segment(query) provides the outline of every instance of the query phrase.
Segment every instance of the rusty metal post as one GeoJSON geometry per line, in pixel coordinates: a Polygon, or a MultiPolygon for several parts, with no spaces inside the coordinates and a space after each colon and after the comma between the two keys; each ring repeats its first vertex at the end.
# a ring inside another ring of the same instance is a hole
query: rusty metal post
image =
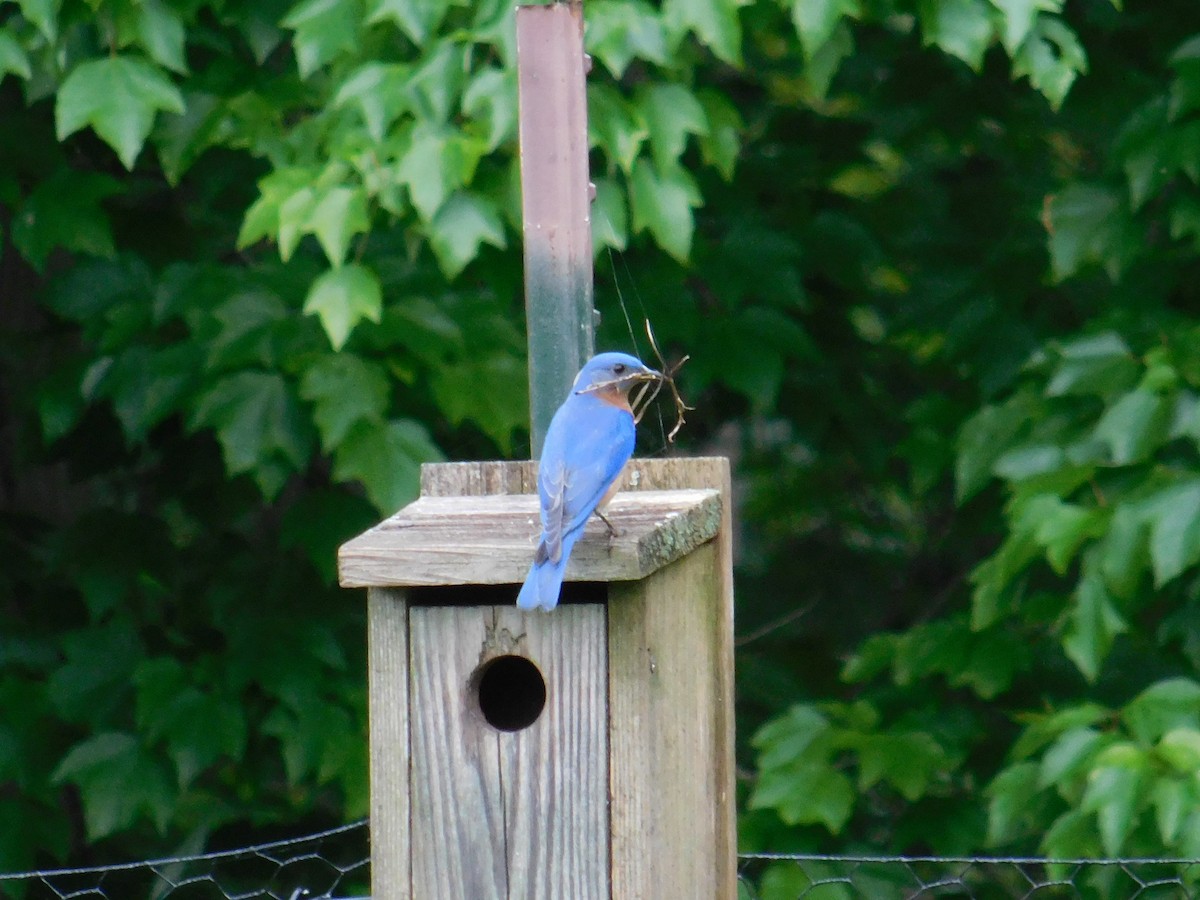
{"type": "Polygon", "coordinates": [[[582,3],[574,2],[516,8],[520,159],[522,188],[526,310],[528,337],[532,455],[538,457],[552,414],[564,398],[577,371],[593,352],[592,263],[588,147],[582,3]]]}

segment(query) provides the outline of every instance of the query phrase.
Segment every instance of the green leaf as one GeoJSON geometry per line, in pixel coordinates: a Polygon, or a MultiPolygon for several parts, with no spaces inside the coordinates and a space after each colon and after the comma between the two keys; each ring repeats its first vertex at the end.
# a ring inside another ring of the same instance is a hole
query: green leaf
{"type": "Polygon", "coordinates": [[[350,334],[359,322],[365,319],[378,323],[382,312],[382,291],[377,276],[369,269],[355,262],[323,273],[311,285],[304,304],[305,314],[318,316],[333,348],[338,351],[344,346],[350,334]]]}
{"type": "Polygon", "coordinates": [[[441,411],[451,423],[458,425],[468,421],[473,422],[507,452],[511,452],[513,431],[527,425],[528,405],[527,372],[523,361],[515,355],[499,352],[477,353],[452,361],[443,361],[433,376],[433,394],[441,411]]]}
{"type": "Polygon", "coordinates": [[[946,672],[950,685],[968,687],[985,700],[994,698],[1007,690],[1012,684],[1016,674],[1031,668],[1033,657],[1032,648],[1017,631],[996,628],[974,634],[970,641],[966,660],[960,668],[946,672]]]}
{"type": "Polygon", "coordinates": [[[726,181],[732,181],[737,160],[741,150],[741,135],[745,128],[742,118],[735,107],[723,95],[711,90],[698,94],[708,126],[705,132],[699,135],[699,140],[702,158],[705,164],[715,167],[726,181]]]}
{"type": "Polygon", "coordinates": [[[84,821],[89,840],[96,841],[130,827],[144,814],[149,816],[162,831],[176,800],[160,767],[143,753],[134,735],[104,731],[89,738],[73,747],[55,769],[51,779],[55,784],[72,783],[78,785],[83,805],[84,821]]]}
{"type": "Polygon", "coordinates": [[[334,478],[339,481],[361,481],[370,500],[383,515],[390,515],[418,496],[421,463],[440,460],[442,455],[423,426],[413,420],[394,420],[381,425],[361,422],[351,428],[335,451],[334,478]]]}
{"type": "Polygon", "coordinates": [[[177,186],[184,172],[209,148],[220,144],[233,127],[231,114],[223,98],[210,94],[193,91],[185,91],[186,108],[182,115],[165,115],[154,132],[154,141],[165,177],[172,186],[177,186]]]}
{"type": "Polygon", "coordinates": [[[120,191],[118,182],[106,175],[61,168],[40,182],[22,205],[13,219],[11,236],[13,243],[24,258],[38,271],[42,271],[51,252],[58,246],[70,252],[110,258],[116,254],[109,217],[100,202],[120,191]]]}
{"type": "Polygon", "coordinates": [[[1110,710],[1095,703],[1083,703],[1048,713],[1028,713],[1022,718],[1028,723],[1025,730],[1012,747],[1011,754],[1014,759],[1027,759],[1066,731],[1095,725],[1110,716],[1110,710]]]}
{"type": "Polygon", "coordinates": [[[955,488],[957,503],[962,504],[981,489],[992,477],[995,464],[1028,422],[1032,412],[1029,395],[1017,394],[1001,405],[988,405],[983,407],[963,424],[956,441],[955,488]]]}
{"type": "Polygon", "coordinates": [[[1052,473],[1066,466],[1066,454],[1062,448],[1056,445],[1035,444],[1018,446],[1006,451],[995,460],[992,471],[997,476],[1009,482],[1022,482],[1052,473]]]}
{"type": "Polygon", "coordinates": [[[921,0],[918,6],[926,45],[935,45],[947,53],[962,60],[975,72],[981,71],[984,55],[995,36],[994,14],[991,7],[983,0],[921,0]]]}
{"type": "MultiPolygon", "coordinates": [[[[279,738],[288,783],[298,789],[311,779],[319,783],[329,783],[349,764],[346,736],[357,730],[348,712],[343,706],[311,698],[291,708],[277,707],[262,725],[263,733],[279,738]]],[[[365,761],[361,757],[356,761],[361,768],[365,761]]]]}
{"type": "Polygon", "coordinates": [[[1036,497],[1040,502],[1036,516],[1039,521],[1034,534],[1037,541],[1045,550],[1047,560],[1057,574],[1065,574],[1081,544],[1088,539],[1098,537],[1105,534],[1109,516],[1105,510],[1097,507],[1084,507],[1064,502],[1055,497],[1036,497]]]}
{"type": "Polygon", "coordinates": [[[58,35],[58,17],[61,6],[61,0],[18,0],[18,5],[23,16],[36,27],[50,45],[57,43],[58,35]]]}
{"type": "Polygon", "coordinates": [[[451,197],[438,211],[429,227],[429,241],[441,269],[448,280],[454,279],[478,255],[481,244],[485,243],[498,248],[504,248],[506,243],[503,225],[494,204],[477,194],[461,192],[451,197]]]}
{"type": "Polygon", "coordinates": [[[1189,727],[1174,728],[1164,734],[1157,746],[1156,751],[1159,757],[1178,773],[1186,775],[1200,771],[1200,730],[1189,727]]]}
{"type": "Polygon", "coordinates": [[[209,369],[219,372],[262,366],[273,368],[281,354],[281,339],[287,332],[287,322],[294,319],[294,310],[289,309],[279,296],[265,291],[239,292],[213,308],[212,315],[217,331],[208,343],[206,364],[209,369]]]}
{"type": "Polygon", "coordinates": [[[1038,794],[1039,765],[1031,762],[1021,762],[1003,769],[988,786],[986,792],[989,798],[987,843],[994,845],[1006,843],[1019,833],[1022,823],[1029,814],[1031,799],[1038,794]]]}
{"type": "Polygon", "coordinates": [[[462,96],[462,113],[481,123],[485,132],[485,149],[490,152],[515,138],[517,131],[517,93],[515,72],[491,68],[487,68],[478,73],[470,82],[462,96]]]}
{"type": "Polygon", "coordinates": [[[745,0],[664,0],[663,15],[671,32],[680,33],[689,30],[721,60],[732,65],[740,66],[742,59],[741,48],[742,34],[738,10],[745,0]]]}
{"type": "Polygon", "coordinates": [[[185,33],[183,23],[176,11],[159,0],[140,0],[137,9],[137,32],[141,45],[151,59],[163,66],[182,75],[187,72],[185,53],[185,33]]]}
{"type": "Polygon", "coordinates": [[[387,128],[411,107],[411,99],[404,89],[411,75],[411,66],[374,62],[364,64],[355,70],[342,82],[334,96],[333,105],[338,108],[354,105],[360,109],[370,135],[376,142],[383,142],[387,128]]]}
{"type": "Polygon", "coordinates": [[[826,763],[808,763],[786,768],[760,771],[758,782],[749,800],[749,809],[773,809],[784,823],[789,825],[820,824],[833,834],[840,833],[853,809],[855,794],[853,784],[847,776],[826,763]]]}
{"type": "Polygon", "coordinates": [[[160,349],[135,346],[117,356],[106,376],[101,393],[110,398],[128,443],[133,444],[146,440],[151,429],[171,415],[181,411],[185,400],[199,384],[201,349],[197,344],[182,343],[160,349]]]}
{"type": "MultiPolygon", "coordinates": [[[[64,660],[52,673],[46,687],[46,696],[58,717],[72,723],[88,724],[94,730],[128,700],[129,678],[136,663],[144,652],[138,634],[127,618],[115,617],[104,624],[71,632],[61,638],[64,660]]],[[[101,613],[108,611],[125,596],[124,588],[128,583],[112,585],[122,580],[118,572],[115,579],[111,567],[107,573],[82,571],[79,587],[90,605],[101,613]]],[[[83,521],[85,527],[128,526],[127,520],[96,516],[83,521]]],[[[110,545],[107,559],[101,562],[111,562],[114,555],[110,545]]],[[[88,550],[95,545],[94,541],[87,545],[88,550]]]]}
{"type": "Polygon", "coordinates": [[[238,702],[211,694],[209,685],[198,686],[192,683],[187,672],[179,662],[170,658],[156,657],[143,660],[134,676],[137,687],[137,718],[139,727],[150,741],[165,740],[169,754],[175,764],[179,788],[186,789],[199,774],[223,758],[240,760],[246,748],[247,736],[246,720],[238,702]]]}
{"type": "Polygon", "coordinates": [[[1078,776],[1085,770],[1107,740],[1099,732],[1087,727],[1068,730],[1062,733],[1049,748],[1043,757],[1041,765],[1038,784],[1039,788],[1053,787],[1078,776]]]}
{"type": "Polygon", "coordinates": [[[1114,149],[1123,157],[1123,165],[1129,187],[1130,202],[1134,210],[1139,209],[1149,197],[1159,192],[1177,172],[1177,150],[1168,128],[1168,115],[1165,99],[1145,105],[1127,120],[1114,149]]]}
{"type": "Polygon", "coordinates": [[[843,18],[858,18],[862,13],[859,0],[791,0],[790,4],[792,21],[796,29],[806,61],[811,62],[822,50],[834,35],[843,18]]]}
{"type": "Polygon", "coordinates": [[[9,31],[0,31],[0,81],[2,81],[5,73],[11,73],[26,80],[30,79],[32,75],[29,59],[23,48],[9,31]]]}
{"type": "Polygon", "coordinates": [[[809,704],[795,704],[782,715],[777,716],[761,727],[751,739],[751,744],[760,751],[758,765],[761,771],[786,767],[802,759],[817,737],[831,731],[828,717],[809,704]]]}
{"type": "Polygon", "coordinates": [[[448,38],[425,50],[423,62],[415,69],[406,86],[418,119],[437,125],[448,125],[455,118],[469,68],[468,49],[462,42],[448,38]]]}
{"type": "Polygon", "coordinates": [[[1098,572],[1088,566],[1074,593],[1067,631],[1062,640],[1064,651],[1086,678],[1093,682],[1098,678],[1100,670],[1116,636],[1127,631],[1129,626],[1114,605],[1098,572]]]}
{"type": "Polygon", "coordinates": [[[423,122],[414,129],[409,147],[398,163],[396,174],[399,181],[407,186],[414,207],[425,221],[430,222],[450,195],[470,182],[484,146],[482,142],[468,138],[453,130],[423,122]]]}
{"type": "Polygon", "coordinates": [[[995,553],[972,571],[970,578],[973,586],[971,606],[971,621],[973,630],[980,631],[991,626],[1011,613],[1014,601],[1014,580],[1039,556],[1039,548],[1033,536],[1033,528],[1027,525],[1013,530],[995,553]]]}
{"type": "Polygon", "coordinates": [[[708,133],[708,123],[703,106],[690,90],[678,84],[654,84],[638,92],[637,106],[648,126],[651,150],[658,171],[668,171],[676,165],[685,148],[688,134],[703,135],[708,133]]]}
{"type": "Polygon", "coordinates": [[[1151,526],[1149,547],[1156,588],[1165,584],[1200,562],[1200,479],[1192,479],[1160,492],[1147,506],[1151,516],[1151,526]]]}
{"type": "Polygon", "coordinates": [[[883,779],[891,783],[906,800],[913,803],[925,795],[930,785],[946,764],[946,753],[932,736],[923,731],[897,734],[878,734],[865,736],[857,745],[860,772],[859,791],[864,794],[872,785],[883,779]]]}
{"type": "Polygon", "coordinates": [[[1172,678],[1157,682],[1143,691],[1123,709],[1122,718],[1132,734],[1145,746],[1152,745],[1169,732],[1178,728],[1200,729],[1200,684],[1193,680],[1184,678],[1172,678]]]}
{"type": "Polygon", "coordinates": [[[1059,352],[1061,360],[1046,386],[1045,393],[1048,397],[1069,396],[1108,396],[1118,391],[1130,389],[1136,383],[1139,367],[1125,341],[1116,333],[1110,331],[1078,338],[1061,345],[1059,352]]]}
{"type": "Polygon", "coordinates": [[[1130,753],[1127,758],[1120,758],[1122,764],[1098,766],[1090,772],[1087,787],[1080,804],[1081,811],[1096,813],[1105,853],[1113,857],[1120,855],[1125,846],[1126,841],[1136,822],[1136,814],[1143,786],[1144,759],[1136,753],[1130,753]]]}
{"type": "Polygon", "coordinates": [[[660,247],[682,264],[686,264],[690,254],[694,225],[692,209],[703,205],[700,193],[690,175],[680,166],[673,167],[664,174],[647,160],[639,159],[633,171],[631,181],[631,196],[634,231],[648,230],[660,247]]]}
{"type": "Polygon", "coordinates": [[[310,431],[291,390],[280,374],[255,371],[245,371],[221,378],[200,397],[189,423],[191,428],[212,427],[216,430],[226,468],[231,475],[251,472],[265,496],[273,497],[282,486],[286,475],[280,464],[286,462],[294,471],[307,464],[311,448],[310,431]]]}
{"type": "Polygon", "coordinates": [[[1123,503],[1113,513],[1108,530],[1099,547],[1100,570],[1110,591],[1117,597],[1128,600],[1135,595],[1143,574],[1150,569],[1149,540],[1150,526],[1141,510],[1123,503]]]}
{"type": "Polygon", "coordinates": [[[1052,108],[1056,110],[1060,108],[1077,76],[1087,71],[1086,55],[1075,34],[1058,18],[1039,15],[1033,30],[1022,44],[1013,59],[1013,77],[1027,76],[1032,86],[1046,97],[1052,108]]]}
{"type": "Polygon", "coordinates": [[[361,421],[378,424],[387,410],[389,394],[389,383],[383,367],[347,352],[323,357],[306,370],[300,386],[300,397],[314,405],[313,420],[317,427],[323,451],[329,454],[339,445],[351,427],[361,421]]]}
{"type": "Polygon", "coordinates": [[[181,92],[161,70],[142,59],[130,56],[112,56],[84,62],[74,68],[64,81],[58,93],[55,108],[56,133],[60,141],[89,124],[97,134],[114,149],[127,169],[131,169],[152,127],[156,113],[160,110],[182,114],[185,108],[181,92]]]}
{"type": "Polygon", "coordinates": [[[1046,217],[1052,273],[1055,281],[1063,281],[1090,263],[1102,264],[1112,279],[1118,277],[1125,267],[1136,239],[1131,235],[1127,212],[1118,193],[1105,186],[1072,183],[1058,193],[1049,197],[1046,206],[1046,217]]]}
{"type": "Polygon", "coordinates": [[[804,81],[807,86],[811,100],[815,102],[823,101],[827,96],[833,79],[844,61],[854,53],[855,47],[853,35],[850,29],[843,20],[835,28],[829,40],[822,45],[807,63],[804,70],[804,81]]]}
{"type": "Polygon", "coordinates": [[[367,19],[369,24],[390,20],[418,46],[424,45],[437,30],[443,19],[453,5],[465,5],[454,0],[368,0],[367,19]]]}
{"type": "Polygon", "coordinates": [[[1011,58],[1020,46],[1033,29],[1040,8],[1044,8],[1044,0],[991,0],[994,6],[1002,12],[1004,21],[1001,37],[1004,46],[1011,58]]]}
{"type": "Polygon", "coordinates": [[[590,0],[585,14],[587,51],[601,61],[617,80],[621,79],[633,59],[640,59],[662,67],[668,64],[667,38],[661,17],[655,9],[642,0],[590,0]]]}
{"type": "Polygon", "coordinates": [[[607,85],[590,83],[587,88],[589,113],[589,145],[602,149],[610,161],[627,173],[631,173],[642,144],[649,137],[650,131],[639,109],[625,99],[618,91],[607,85]]]}
{"type": "Polygon", "coordinates": [[[301,0],[282,21],[283,26],[295,30],[294,49],[301,77],[306,78],[319,68],[329,63],[341,54],[354,51],[358,45],[358,34],[361,12],[357,0],[301,0]]]}
{"type": "Polygon", "coordinates": [[[1125,394],[1107,409],[1092,433],[1092,437],[1107,446],[1111,463],[1121,466],[1143,461],[1167,439],[1174,406],[1168,398],[1158,393],[1139,388],[1125,394]]]}
{"type": "MultiPolygon", "coordinates": [[[[1096,836],[1096,832],[1092,818],[1076,809],[1072,809],[1059,815],[1045,832],[1040,844],[1040,849],[1050,857],[1062,859],[1079,858],[1096,858],[1103,855],[1096,836]]],[[[1063,867],[1055,866],[1048,866],[1048,871],[1053,872],[1055,877],[1060,879],[1068,877],[1069,870],[1064,871],[1063,867]]]]}
{"type": "Polygon", "coordinates": [[[285,167],[273,171],[258,182],[259,197],[246,212],[237,240],[237,247],[241,249],[265,238],[276,238],[282,230],[281,214],[284,204],[299,192],[311,188],[317,173],[311,169],[299,167],[285,167]]]}
{"type": "Polygon", "coordinates": [[[595,181],[596,189],[596,196],[592,206],[592,233],[593,255],[598,255],[606,247],[622,251],[626,249],[628,242],[628,215],[625,192],[622,186],[612,179],[600,178],[595,181]]]}
{"type": "Polygon", "coordinates": [[[1196,791],[1191,780],[1159,778],[1152,789],[1152,796],[1156,814],[1156,819],[1162,841],[1168,846],[1174,844],[1180,833],[1180,829],[1188,813],[1195,809],[1200,798],[1196,797],[1196,791]]]}
{"type": "Polygon", "coordinates": [[[315,234],[331,265],[336,268],[342,265],[349,245],[354,235],[368,232],[370,225],[365,191],[360,187],[352,188],[337,186],[323,192],[307,216],[305,228],[315,234]]]}

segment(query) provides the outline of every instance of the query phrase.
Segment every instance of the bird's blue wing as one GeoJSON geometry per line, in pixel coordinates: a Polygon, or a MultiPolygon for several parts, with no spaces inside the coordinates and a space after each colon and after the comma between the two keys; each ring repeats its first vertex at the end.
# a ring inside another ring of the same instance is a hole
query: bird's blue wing
{"type": "Polygon", "coordinates": [[[631,413],[588,395],[572,395],[556,413],[548,430],[539,471],[539,488],[543,534],[539,555],[544,551],[547,559],[557,562],[561,556],[563,535],[582,527],[632,454],[635,441],[635,427],[631,413]]]}

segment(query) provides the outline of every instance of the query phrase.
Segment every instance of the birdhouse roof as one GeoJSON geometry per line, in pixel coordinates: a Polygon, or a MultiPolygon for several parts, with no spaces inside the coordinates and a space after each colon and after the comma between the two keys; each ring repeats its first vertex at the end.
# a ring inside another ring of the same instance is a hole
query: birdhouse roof
{"type": "MultiPolygon", "coordinates": [[[[371,529],[343,544],[338,553],[339,579],[343,587],[406,587],[520,583],[528,572],[540,531],[537,496],[530,493],[472,496],[423,496],[371,529]]],[[[721,522],[721,495],[713,489],[634,490],[617,494],[605,514],[617,532],[613,537],[600,519],[591,517],[566,569],[566,581],[624,581],[644,578],[715,537],[721,522]]]]}

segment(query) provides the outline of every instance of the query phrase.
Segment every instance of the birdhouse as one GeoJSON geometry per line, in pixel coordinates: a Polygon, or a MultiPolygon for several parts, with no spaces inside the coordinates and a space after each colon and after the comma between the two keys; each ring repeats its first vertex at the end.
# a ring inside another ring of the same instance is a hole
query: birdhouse
{"type": "Polygon", "coordinates": [[[339,549],[340,584],[368,588],[372,894],[385,900],[439,898],[656,899],[736,896],[736,858],[733,783],[733,679],[729,469],[726,459],[633,460],[606,514],[616,534],[598,520],[589,522],[571,557],[558,609],[519,611],[513,603],[530,564],[540,529],[534,462],[448,464],[423,467],[420,499],[339,549]]]}

